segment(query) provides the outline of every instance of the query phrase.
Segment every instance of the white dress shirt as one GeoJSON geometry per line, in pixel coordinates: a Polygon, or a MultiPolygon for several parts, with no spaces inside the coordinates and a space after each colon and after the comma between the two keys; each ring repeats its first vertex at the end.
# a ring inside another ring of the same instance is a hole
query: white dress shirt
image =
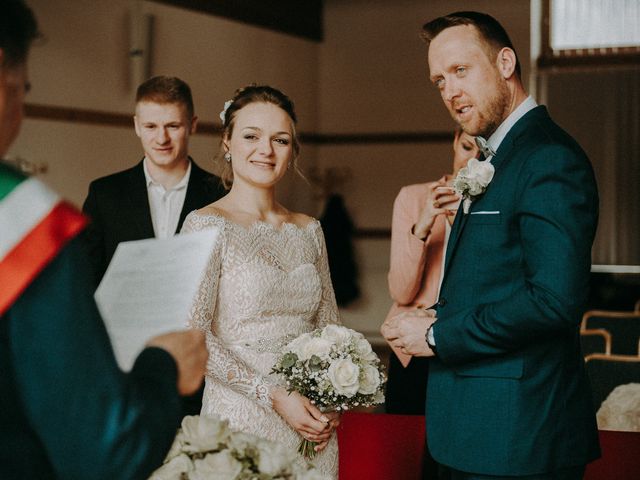
{"type": "Polygon", "coordinates": [[[148,197],[154,233],[156,238],[165,238],[175,235],[185,198],[191,170],[191,163],[190,161],[186,172],[182,179],[174,186],[168,190],[152,178],[147,167],[147,158],[145,158],[143,165],[147,188],[148,197]]]}

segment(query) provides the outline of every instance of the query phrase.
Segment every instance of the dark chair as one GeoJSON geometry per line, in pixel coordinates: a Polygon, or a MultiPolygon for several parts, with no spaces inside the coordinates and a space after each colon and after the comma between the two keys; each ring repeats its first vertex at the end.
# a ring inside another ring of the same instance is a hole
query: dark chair
{"type": "Polygon", "coordinates": [[[602,403],[613,390],[616,386],[631,383],[636,383],[640,382],[640,357],[636,356],[593,354],[585,358],[585,366],[590,380],[595,410],[599,409],[602,403]]]}
{"type": "Polygon", "coordinates": [[[592,310],[586,312],[583,316],[581,327],[581,331],[603,329],[610,333],[611,337],[611,353],[617,355],[638,355],[638,342],[640,338],[640,312],[626,312],[599,310],[592,310]]]}
{"type": "Polygon", "coordinates": [[[601,329],[597,329],[595,330],[582,330],[580,333],[581,348],[584,356],[590,355],[596,353],[607,354],[608,356],[611,352],[611,336],[608,331],[601,329]]]}

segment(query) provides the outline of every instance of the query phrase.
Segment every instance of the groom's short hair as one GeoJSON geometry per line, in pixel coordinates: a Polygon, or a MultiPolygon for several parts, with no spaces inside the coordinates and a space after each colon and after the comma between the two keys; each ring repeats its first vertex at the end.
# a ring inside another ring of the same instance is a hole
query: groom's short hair
{"type": "Polygon", "coordinates": [[[510,48],[516,55],[516,64],[515,71],[518,77],[521,78],[521,69],[519,59],[511,41],[506,31],[498,21],[490,15],[483,13],[471,11],[462,11],[449,14],[435,19],[423,25],[420,37],[429,45],[434,38],[447,28],[463,25],[470,25],[474,27],[485,46],[489,57],[493,61],[501,49],[505,47],[510,48]]]}
{"type": "Polygon", "coordinates": [[[1,67],[15,67],[26,63],[28,54],[31,44],[39,35],[36,19],[31,9],[25,4],[23,0],[2,0],[0,7],[0,48],[2,51],[2,63],[1,67]]]}

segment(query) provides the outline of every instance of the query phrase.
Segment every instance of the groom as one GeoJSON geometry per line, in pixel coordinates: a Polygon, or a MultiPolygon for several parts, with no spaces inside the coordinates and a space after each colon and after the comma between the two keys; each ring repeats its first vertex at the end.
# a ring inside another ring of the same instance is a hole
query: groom
{"type": "Polygon", "coordinates": [[[396,317],[384,333],[386,338],[411,355],[435,357],[431,364],[427,399],[429,444],[433,457],[448,468],[452,479],[526,478],[531,479],[582,479],[586,464],[599,456],[597,427],[579,342],[579,325],[588,284],[591,247],[597,224],[598,194],[590,162],[578,144],[551,120],[545,107],[539,105],[523,90],[518,59],[507,33],[495,19],[483,13],[459,12],[433,20],[423,27],[423,38],[427,44],[430,77],[455,121],[468,133],[488,140],[479,169],[495,173],[479,194],[467,197],[468,214],[460,208],[447,245],[445,269],[436,310],[396,317]]]}

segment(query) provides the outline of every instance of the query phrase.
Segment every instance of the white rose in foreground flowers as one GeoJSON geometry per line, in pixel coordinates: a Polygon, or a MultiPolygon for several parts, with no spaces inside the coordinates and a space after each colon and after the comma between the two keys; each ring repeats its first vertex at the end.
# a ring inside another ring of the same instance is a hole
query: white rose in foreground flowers
{"type": "Polygon", "coordinates": [[[329,366],[327,374],[336,392],[336,393],[350,397],[356,394],[359,388],[359,377],[360,371],[359,367],[352,362],[350,358],[340,359],[335,361],[329,366]]]}
{"type": "Polygon", "coordinates": [[[355,350],[358,356],[362,359],[366,361],[373,361],[377,359],[377,355],[373,351],[370,343],[363,337],[355,339],[355,350]]]}
{"type": "Polygon", "coordinates": [[[344,327],[337,325],[329,324],[322,330],[321,337],[326,339],[330,341],[330,342],[339,346],[348,343],[352,339],[353,331],[344,327]]]}
{"type": "Polygon", "coordinates": [[[273,442],[258,442],[259,458],[258,463],[260,472],[267,475],[275,476],[286,471],[291,464],[296,461],[297,456],[294,451],[281,444],[273,442]]]}
{"type": "Polygon", "coordinates": [[[328,358],[329,354],[331,350],[332,344],[329,340],[319,337],[313,337],[301,346],[300,350],[299,359],[304,360],[310,359],[314,354],[322,359],[328,358]]]}
{"type": "Polygon", "coordinates": [[[359,391],[360,393],[368,395],[373,394],[377,391],[381,383],[379,374],[378,369],[373,366],[369,365],[362,366],[362,371],[360,376],[359,391]]]}
{"type": "Polygon", "coordinates": [[[216,449],[219,443],[223,441],[228,435],[227,427],[226,423],[221,422],[217,419],[204,417],[192,416],[186,416],[182,422],[182,438],[185,444],[183,448],[186,452],[193,451],[204,451],[216,449]]]}
{"type": "Polygon", "coordinates": [[[190,474],[193,470],[193,465],[189,457],[185,454],[180,454],[173,457],[170,461],[154,472],[150,480],[172,480],[182,478],[182,474],[190,474]]]}
{"type": "Polygon", "coordinates": [[[229,450],[224,450],[219,452],[206,455],[203,459],[196,459],[194,462],[195,467],[194,472],[190,474],[190,480],[209,480],[214,478],[225,479],[236,479],[242,471],[243,466],[232,454],[229,450]]]}
{"type": "Polygon", "coordinates": [[[462,197],[464,213],[468,213],[471,202],[474,198],[484,193],[487,187],[493,178],[495,171],[494,167],[490,161],[479,161],[476,157],[468,160],[467,165],[459,171],[453,182],[454,191],[462,197]]]}

